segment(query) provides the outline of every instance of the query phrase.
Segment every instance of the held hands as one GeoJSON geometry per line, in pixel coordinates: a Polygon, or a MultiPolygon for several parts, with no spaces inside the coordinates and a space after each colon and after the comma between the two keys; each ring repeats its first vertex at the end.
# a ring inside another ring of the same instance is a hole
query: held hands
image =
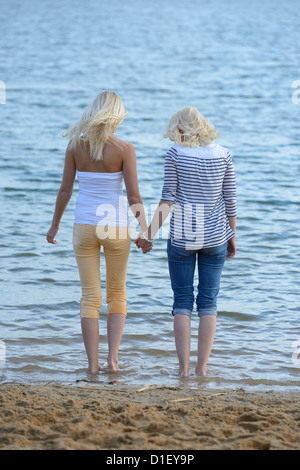
{"type": "Polygon", "coordinates": [[[145,237],[145,235],[140,233],[139,235],[134,242],[136,244],[137,248],[141,248],[144,254],[145,254],[151,251],[153,246],[153,242],[145,237]]]}

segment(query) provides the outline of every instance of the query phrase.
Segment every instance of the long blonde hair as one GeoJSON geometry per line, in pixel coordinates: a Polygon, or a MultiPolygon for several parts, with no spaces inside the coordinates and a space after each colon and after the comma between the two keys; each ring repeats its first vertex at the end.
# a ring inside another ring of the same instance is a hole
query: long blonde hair
{"type": "Polygon", "coordinates": [[[99,93],[93,102],[86,110],[79,121],[75,125],[71,126],[62,137],[70,137],[70,148],[74,147],[81,141],[89,143],[90,153],[91,159],[95,161],[99,161],[103,159],[103,150],[105,143],[112,141],[120,145],[120,140],[116,138],[113,134],[117,129],[127,114],[128,114],[119,95],[110,91],[104,91],[99,93]]]}
{"type": "Polygon", "coordinates": [[[209,123],[208,119],[203,117],[197,109],[193,107],[187,106],[176,112],[172,117],[168,125],[166,134],[164,136],[174,142],[189,147],[206,147],[216,139],[218,138],[218,134],[213,125],[209,123]]]}

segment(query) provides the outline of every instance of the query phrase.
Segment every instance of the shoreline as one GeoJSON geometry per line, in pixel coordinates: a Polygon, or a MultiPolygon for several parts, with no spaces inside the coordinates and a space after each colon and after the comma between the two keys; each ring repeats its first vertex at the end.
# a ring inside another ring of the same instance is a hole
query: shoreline
{"type": "Polygon", "coordinates": [[[300,401],[298,392],[251,392],[241,389],[212,391],[162,386],[150,386],[138,388],[121,385],[117,381],[109,385],[82,383],[74,385],[49,384],[43,385],[29,385],[18,383],[0,383],[0,450],[154,450],[158,451],[171,450],[300,450],[300,401]]]}

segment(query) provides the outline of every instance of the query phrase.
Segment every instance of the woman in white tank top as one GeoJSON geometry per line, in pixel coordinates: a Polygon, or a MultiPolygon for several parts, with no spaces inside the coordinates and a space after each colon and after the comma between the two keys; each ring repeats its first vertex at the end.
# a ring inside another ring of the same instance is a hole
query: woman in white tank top
{"type": "Polygon", "coordinates": [[[118,369],[118,352],[122,337],[127,310],[126,301],[126,275],[131,241],[130,236],[127,209],[127,200],[140,225],[140,232],[144,233],[147,227],[143,204],[139,191],[136,167],[136,156],[134,146],[117,138],[114,134],[127,113],[120,97],[113,92],[105,91],[98,95],[79,120],[65,135],[70,139],[65,156],[65,164],[61,186],[58,192],[52,224],[47,234],[47,242],[57,244],[56,237],[63,214],[71,198],[76,175],[79,183],[79,192],[76,203],[73,233],[73,247],[79,271],[82,293],[80,304],[81,327],[88,360],[90,374],[96,374],[100,369],[98,358],[99,336],[99,311],[101,306],[100,251],[103,247],[106,263],[106,285],[108,348],[107,368],[110,372],[118,369]],[[123,195],[122,185],[124,179],[128,200],[123,195]]]}

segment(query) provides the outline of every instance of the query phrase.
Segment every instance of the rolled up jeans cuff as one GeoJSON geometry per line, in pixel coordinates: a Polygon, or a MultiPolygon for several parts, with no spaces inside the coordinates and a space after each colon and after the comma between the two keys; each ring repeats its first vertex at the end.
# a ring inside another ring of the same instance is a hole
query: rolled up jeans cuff
{"type": "Polygon", "coordinates": [[[192,314],[192,310],[187,308],[174,308],[172,311],[172,315],[175,316],[176,314],[187,315],[188,315],[190,318],[192,314]]]}
{"type": "Polygon", "coordinates": [[[217,308],[215,307],[209,307],[205,308],[197,309],[198,317],[200,317],[204,315],[213,315],[217,316],[217,308]]]}

